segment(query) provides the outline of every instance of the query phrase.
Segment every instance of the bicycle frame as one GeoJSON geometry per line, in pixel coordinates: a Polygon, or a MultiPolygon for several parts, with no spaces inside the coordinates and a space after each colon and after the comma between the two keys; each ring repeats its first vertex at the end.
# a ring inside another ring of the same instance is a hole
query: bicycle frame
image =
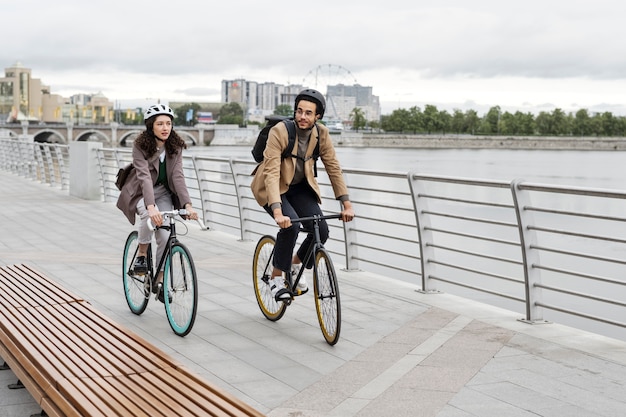
{"type": "MultiPolygon", "coordinates": [[[[324,247],[321,241],[319,230],[319,220],[336,219],[340,219],[342,215],[338,214],[332,215],[316,215],[308,217],[296,218],[292,219],[292,222],[300,222],[300,232],[309,233],[314,233],[314,238],[307,249],[306,254],[294,282],[294,280],[290,271],[287,272],[288,282],[291,291],[293,292],[298,284],[305,270],[305,265],[307,265],[314,255],[317,249],[324,247]],[[302,223],[312,221],[312,229],[303,226],[302,223]]],[[[314,277],[317,277],[317,266],[315,262],[313,262],[314,273],[314,277]]]]}
{"type": "MultiPolygon", "coordinates": [[[[173,210],[160,212],[168,220],[168,224],[163,224],[160,226],[154,226],[150,220],[148,220],[148,227],[152,230],[164,229],[169,231],[170,233],[167,241],[165,250],[155,269],[153,268],[151,251],[148,255],[148,270],[150,281],[151,283],[158,275],[158,273],[164,265],[168,257],[171,253],[172,247],[178,240],[176,232],[176,215],[180,215],[182,216],[186,215],[186,210],[182,209],[178,210],[173,210]]],[[[137,248],[133,257],[133,260],[137,257],[138,248],[137,248]]],[[[170,274],[172,274],[172,262],[170,262],[170,274]]]]}

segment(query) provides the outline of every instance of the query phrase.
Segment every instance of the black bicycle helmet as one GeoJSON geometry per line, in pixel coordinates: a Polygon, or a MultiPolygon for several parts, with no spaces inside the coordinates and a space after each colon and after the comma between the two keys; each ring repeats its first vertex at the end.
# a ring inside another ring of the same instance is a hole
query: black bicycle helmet
{"type": "Polygon", "coordinates": [[[326,103],[324,96],[318,91],[313,89],[305,89],[300,92],[296,97],[294,105],[294,113],[297,109],[297,106],[300,100],[303,99],[316,103],[317,109],[317,114],[320,114],[320,119],[322,119],[324,115],[325,111],[326,103]]]}

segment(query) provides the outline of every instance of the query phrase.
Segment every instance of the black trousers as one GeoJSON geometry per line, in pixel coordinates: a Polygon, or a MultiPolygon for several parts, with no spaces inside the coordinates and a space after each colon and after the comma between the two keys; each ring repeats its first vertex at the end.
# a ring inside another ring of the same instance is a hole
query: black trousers
{"type": "MultiPolygon", "coordinates": [[[[301,183],[290,186],[287,192],[281,196],[282,211],[284,215],[293,219],[301,217],[310,217],[316,215],[322,215],[322,211],[318,203],[316,194],[306,181],[302,181],[301,183]]],[[[277,234],[273,262],[273,266],[285,272],[290,270],[292,261],[293,251],[297,242],[300,226],[300,222],[292,222],[291,226],[287,228],[281,228],[277,234]]],[[[298,257],[303,261],[310,243],[315,239],[313,233],[309,233],[299,248],[297,252],[298,257]]],[[[322,243],[327,241],[329,234],[328,226],[325,220],[319,221],[319,230],[322,243]]],[[[313,221],[303,223],[303,227],[313,229],[313,221]]],[[[305,268],[312,268],[314,260],[312,256],[305,268]]],[[[273,218],[273,214],[271,209],[267,204],[264,208],[273,218]]]]}

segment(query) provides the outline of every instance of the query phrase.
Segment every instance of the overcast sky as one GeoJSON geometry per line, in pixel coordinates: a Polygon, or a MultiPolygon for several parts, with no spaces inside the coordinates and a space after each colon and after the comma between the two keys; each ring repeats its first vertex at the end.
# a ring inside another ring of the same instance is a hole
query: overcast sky
{"type": "Polygon", "coordinates": [[[610,111],[617,115],[626,115],[625,1],[533,0],[519,1],[473,0],[440,1],[402,0],[371,1],[325,0],[300,2],[243,0],[213,1],[113,0],[95,3],[83,0],[18,0],[1,4],[3,44],[0,50],[0,65],[6,68],[19,61],[55,93],[68,97],[74,94],[103,92],[110,100],[125,103],[141,100],[220,102],[221,80],[243,78],[253,81],[315,85],[315,72],[319,74],[317,82],[359,84],[373,87],[373,93],[380,97],[384,115],[395,109],[432,104],[446,110],[474,108],[481,114],[496,104],[509,111],[573,110],[610,111]]]}

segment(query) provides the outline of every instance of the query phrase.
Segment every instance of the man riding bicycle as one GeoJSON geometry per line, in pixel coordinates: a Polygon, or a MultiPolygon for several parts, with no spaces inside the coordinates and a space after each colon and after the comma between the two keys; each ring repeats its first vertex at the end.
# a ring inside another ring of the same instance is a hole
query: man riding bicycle
{"type": "MultiPolygon", "coordinates": [[[[279,123],[270,130],[263,156],[263,160],[255,170],[251,188],[256,200],[273,218],[280,228],[276,240],[270,284],[271,291],[277,301],[289,300],[293,294],[285,287],[283,273],[297,269],[305,255],[313,236],[309,233],[297,252],[293,254],[300,227],[299,223],[292,223],[290,218],[307,217],[322,215],[320,190],[315,175],[315,161],[312,155],[319,141],[319,154],[332,185],[335,197],[342,203],[341,217],[343,221],[351,221],[355,216],[339,162],[327,128],[323,125],[315,122],[322,119],[325,111],[326,103],[322,93],[312,89],[305,89],[296,96],[294,107],[294,119],[296,127],[296,140],[291,157],[282,158],[284,150],[288,147],[288,132],[284,123],[279,123]]],[[[327,222],[322,219],[319,230],[322,243],[327,241],[329,233],[327,222]]],[[[303,274],[296,288],[300,294],[307,292],[308,287],[303,274]]],[[[310,269],[313,265],[313,258],[305,268],[310,269]]]]}

